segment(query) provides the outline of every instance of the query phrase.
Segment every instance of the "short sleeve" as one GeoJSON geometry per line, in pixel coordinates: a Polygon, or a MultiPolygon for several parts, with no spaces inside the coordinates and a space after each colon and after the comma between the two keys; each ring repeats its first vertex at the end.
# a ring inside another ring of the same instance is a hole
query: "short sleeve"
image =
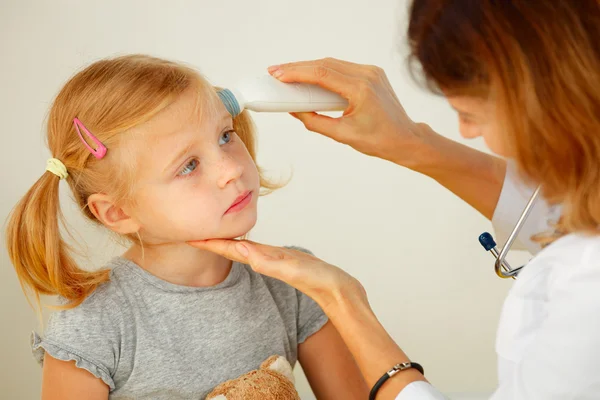
{"type": "Polygon", "coordinates": [[[309,337],[320,330],[327,322],[328,318],[317,303],[304,294],[296,290],[297,293],[299,306],[298,321],[298,344],[302,343],[309,337]]]}
{"type": "MultiPolygon", "coordinates": [[[[296,289],[296,294],[298,301],[297,332],[297,343],[299,344],[304,342],[309,337],[320,330],[327,322],[328,318],[317,303],[309,297],[296,289]]],[[[299,247],[293,246],[288,248],[304,252],[313,255],[312,251],[299,247]]]]}
{"type": "MultiPolygon", "coordinates": [[[[506,174],[502,190],[492,219],[492,223],[496,234],[498,245],[503,246],[522,213],[535,189],[524,184],[519,180],[516,168],[513,162],[508,162],[506,174]]],[[[551,207],[539,196],[536,202],[532,209],[513,246],[514,250],[526,250],[533,254],[535,254],[541,250],[541,246],[530,239],[533,235],[548,231],[551,227],[551,224],[556,222],[560,216],[562,210],[561,207],[551,207]]]]}
{"type": "Polygon", "coordinates": [[[113,378],[119,357],[120,331],[120,323],[116,305],[106,299],[101,299],[94,293],[80,305],[72,309],[58,311],[51,314],[46,328],[43,337],[33,332],[31,338],[31,344],[33,355],[41,365],[47,352],[54,358],[64,361],[75,361],[76,366],[86,370],[109,386],[111,391],[115,389],[113,378]]]}

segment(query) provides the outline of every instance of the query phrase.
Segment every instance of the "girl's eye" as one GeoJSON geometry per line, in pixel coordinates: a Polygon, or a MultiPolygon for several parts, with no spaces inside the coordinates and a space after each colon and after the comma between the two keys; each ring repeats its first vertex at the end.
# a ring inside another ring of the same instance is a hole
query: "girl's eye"
{"type": "Polygon", "coordinates": [[[196,159],[191,159],[180,172],[178,175],[181,176],[185,176],[191,174],[198,167],[199,161],[196,159]]]}
{"type": "Polygon", "coordinates": [[[223,145],[229,143],[232,139],[235,132],[232,130],[230,131],[225,132],[220,136],[219,141],[219,145],[223,145]]]}

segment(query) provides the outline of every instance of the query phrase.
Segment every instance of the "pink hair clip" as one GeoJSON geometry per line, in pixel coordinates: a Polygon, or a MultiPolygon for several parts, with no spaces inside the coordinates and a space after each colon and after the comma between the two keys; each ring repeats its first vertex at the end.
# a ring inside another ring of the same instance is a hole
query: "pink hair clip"
{"type": "Polygon", "coordinates": [[[74,118],[73,122],[79,136],[81,140],[89,151],[98,159],[102,159],[106,155],[107,149],[83,124],[78,118],[74,118]],[[84,132],[95,144],[97,148],[95,149],[91,147],[83,137],[81,133],[80,127],[84,132]]]}

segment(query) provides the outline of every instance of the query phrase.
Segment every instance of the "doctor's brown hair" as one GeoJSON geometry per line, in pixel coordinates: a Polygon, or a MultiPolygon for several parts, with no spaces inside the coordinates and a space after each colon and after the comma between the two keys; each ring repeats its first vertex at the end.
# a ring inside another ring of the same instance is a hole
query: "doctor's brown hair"
{"type": "MultiPolygon", "coordinates": [[[[59,159],[66,167],[69,175],[66,179],[78,206],[89,220],[99,223],[87,206],[88,198],[95,193],[109,193],[119,201],[134,202],[135,179],[135,167],[130,155],[120,150],[120,142],[126,138],[130,129],[149,120],[173,103],[186,91],[193,90],[197,95],[197,112],[206,115],[217,112],[221,101],[215,92],[219,89],[212,86],[195,70],[184,65],[145,55],[129,55],[97,61],[76,74],[66,83],[54,101],[49,114],[47,128],[47,142],[52,157],[59,159]],[[108,148],[107,156],[99,160],[93,157],[80,140],[73,125],[75,116],[108,148]]],[[[59,295],[68,301],[61,308],[72,308],[78,305],[102,283],[109,279],[109,269],[93,270],[79,268],[72,254],[72,244],[63,239],[65,230],[59,200],[59,177],[46,171],[33,185],[12,212],[7,227],[7,245],[9,256],[25,293],[32,296],[40,310],[40,295],[59,295]]],[[[255,128],[247,111],[233,119],[233,127],[255,161],[255,128]]],[[[267,192],[277,187],[260,175],[261,189],[267,192]]]]}
{"type": "Polygon", "coordinates": [[[550,204],[563,203],[563,215],[557,227],[558,235],[578,231],[599,233],[600,219],[600,40],[600,2],[596,0],[414,0],[411,7],[408,34],[413,65],[419,66],[428,86],[435,91],[449,95],[477,96],[494,100],[507,148],[514,157],[522,177],[534,184],[543,183],[543,194],[550,204]]]}

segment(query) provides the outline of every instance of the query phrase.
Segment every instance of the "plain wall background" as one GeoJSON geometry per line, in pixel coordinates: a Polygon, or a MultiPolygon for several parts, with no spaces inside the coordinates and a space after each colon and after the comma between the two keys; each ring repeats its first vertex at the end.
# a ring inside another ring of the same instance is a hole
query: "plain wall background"
{"type": "MultiPolygon", "coordinates": [[[[482,231],[491,229],[489,222],[432,180],[386,162],[363,155],[323,137],[306,131],[300,123],[286,114],[253,114],[259,129],[259,163],[275,176],[294,176],[288,186],[260,201],[259,222],[251,235],[253,239],[277,245],[296,244],[310,249],[323,259],[340,266],[361,280],[368,292],[372,306],[389,332],[410,356],[425,366],[429,380],[445,392],[491,392],[496,384],[494,337],[502,301],[511,283],[498,280],[492,271],[492,258],[482,250],[476,239],[482,231]]],[[[263,73],[270,64],[329,56],[383,67],[411,118],[425,122],[448,137],[460,141],[455,114],[444,100],[426,92],[412,81],[407,71],[405,39],[407,0],[312,0],[292,1],[256,0],[210,1],[206,0],[134,1],[0,0],[0,93],[1,133],[0,160],[1,176],[0,217],[3,222],[14,205],[43,172],[49,155],[44,143],[44,123],[51,101],[65,81],[77,70],[99,58],[128,53],[145,53],[193,64],[215,84],[223,85],[263,73]]],[[[29,333],[39,326],[21,291],[3,245],[0,252],[0,398],[31,399],[39,397],[41,370],[29,353],[29,333]]],[[[84,222],[66,195],[63,208],[71,225],[90,248],[90,265],[97,267],[122,250],[103,232],[84,222]]],[[[298,368],[298,388],[302,395],[310,399],[310,391],[298,368]]],[[[482,149],[482,142],[469,142],[482,149]]]]}

